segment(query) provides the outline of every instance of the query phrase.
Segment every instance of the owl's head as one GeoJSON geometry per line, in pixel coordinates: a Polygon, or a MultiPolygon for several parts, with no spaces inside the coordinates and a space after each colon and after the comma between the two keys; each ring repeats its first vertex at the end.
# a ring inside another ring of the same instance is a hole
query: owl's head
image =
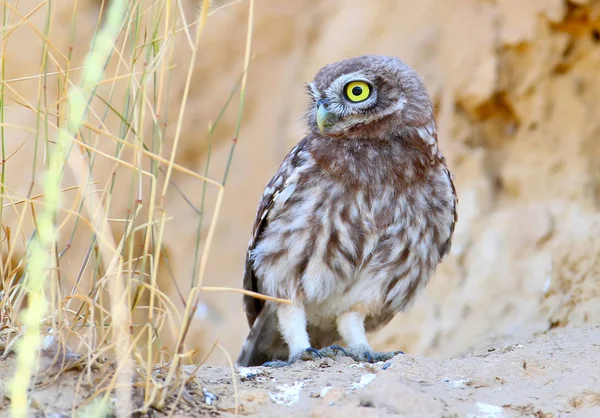
{"type": "Polygon", "coordinates": [[[433,123],[433,107],[425,86],[418,74],[398,58],[374,55],[365,55],[337,62],[323,67],[316,75],[313,82],[308,85],[312,103],[308,113],[308,122],[311,130],[320,135],[335,137],[383,138],[392,135],[403,135],[405,129],[426,127],[433,123]]]}

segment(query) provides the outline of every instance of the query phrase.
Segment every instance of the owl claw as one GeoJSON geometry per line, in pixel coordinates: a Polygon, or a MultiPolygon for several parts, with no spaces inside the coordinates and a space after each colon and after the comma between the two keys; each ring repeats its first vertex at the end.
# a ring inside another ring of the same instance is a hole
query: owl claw
{"type": "Polygon", "coordinates": [[[267,362],[262,365],[263,367],[278,368],[289,366],[301,360],[304,361],[313,361],[317,359],[323,357],[318,350],[311,347],[308,347],[303,351],[297,354],[293,355],[289,357],[288,361],[276,360],[271,361],[267,362]]]}
{"type": "Polygon", "coordinates": [[[371,363],[383,362],[391,360],[395,356],[400,354],[404,355],[404,352],[400,351],[392,351],[388,352],[367,352],[368,356],[368,361],[371,363]]]}
{"type": "Polygon", "coordinates": [[[318,356],[316,357],[321,358],[323,357],[318,350],[315,349],[311,347],[307,348],[306,347],[305,351],[302,356],[301,359],[307,361],[313,360],[315,359],[314,356],[318,356]],[[311,353],[313,356],[312,358],[308,357],[310,356],[311,353]]]}
{"type": "MultiPolygon", "coordinates": [[[[376,363],[382,361],[387,361],[399,354],[404,354],[404,352],[400,351],[380,352],[376,352],[368,348],[362,347],[351,347],[343,348],[339,347],[340,351],[347,357],[351,358],[355,361],[360,362],[376,363]]],[[[333,346],[327,348],[320,351],[322,355],[328,357],[322,352],[338,346],[333,346]]]]}
{"type": "Polygon", "coordinates": [[[303,351],[289,357],[288,361],[275,360],[264,363],[262,367],[278,368],[290,366],[298,361],[313,361],[319,358],[328,358],[335,359],[340,353],[347,357],[352,359],[357,362],[375,363],[390,360],[397,355],[405,353],[402,351],[376,352],[366,347],[342,347],[337,345],[333,345],[319,350],[309,347],[303,351]]]}
{"type": "Polygon", "coordinates": [[[344,356],[348,356],[346,350],[342,347],[338,345],[331,345],[333,346],[326,347],[320,350],[319,351],[320,356],[328,358],[335,359],[340,351],[344,356]]]}

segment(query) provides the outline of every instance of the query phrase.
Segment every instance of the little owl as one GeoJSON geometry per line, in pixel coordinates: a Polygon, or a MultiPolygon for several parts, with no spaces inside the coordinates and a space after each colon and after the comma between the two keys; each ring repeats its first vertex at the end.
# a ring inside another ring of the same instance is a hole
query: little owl
{"type": "Polygon", "coordinates": [[[308,134],[289,153],[265,189],[259,204],[245,263],[244,288],[258,293],[291,300],[292,304],[276,304],[244,295],[244,307],[251,329],[237,361],[240,366],[268,365],[280,366],[324,356],[346,355],[357,361],[386,361],[401,352],[375,352],[368,343],[365,333],[379,329],[405,308],[429,279],[438,264],[449,251],[455,224],[457,199],[451,175],[438,146],[432,103],[421,78],[401,60],[392,57],[368,55],[345,60],[323,67],[308,86],[311,103],[307,114],[308,134]],[[344,348],[334,344],[341,340],[345,342],[344,348]]]}

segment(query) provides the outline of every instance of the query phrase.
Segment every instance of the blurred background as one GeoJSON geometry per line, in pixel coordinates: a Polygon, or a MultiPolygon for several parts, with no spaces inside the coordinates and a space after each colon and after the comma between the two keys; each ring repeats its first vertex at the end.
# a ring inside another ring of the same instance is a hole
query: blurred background
{"type": "MultiPolygon", "coordinates": [[[[234,138],[238,114],[237,95],[210,135],[209,130],[238,84],[243,71],[248,19],[248,1],[214,1],[200,41],[175,160],[178,164],[222,182],[234,141],[235,147],[203,284],[241,288],[246,247],[259,199],[265,186],[290,148],[305,135],[302,117],[308,104],[304,86],[323,65],[362,53],[399,56],[422,75],[436,106],[440,146],[453,172],[459,200],[459,220],[451,254],[412,307],[371,338],[376,350],[403,349],[406,353],[431,356],[455,356],[499,339],[527,338],[552,328],[600,322],[600,0],[389,0],[291,1],[261,0],[256,2],[250,68],[239,137],[234,138]]],[[[43,173],[43,148],[49,143],[33,141],[37,133],[44,136],[44,123],[33,109],[42,105],[56,110],[56,96],[61,87],[52,64],[69,62],[74,69],[82,64],[105,2],[98,0],[65,0],[41,3],[37,0],[6,1],[13,24],[5,21],[3,47],[5,94],[6,186],[15,195],[37,194],[43,173]],[[51,64],[42,67],[44,48],[39,33],[49,31],[51,64]],[[42,91],[39,74],[45,73],[42,91]],[[31,158],[37,146],[38,160],[31,158]]],[[[159,207],[167,216],[157,277],[159,287],[181,312],[197,267],[196,246],[199,226],[202,247],[214,212],[216,189],[181,171],[173,171],[173,184],[159,207]],[[206,198],[202,220],[195,209],[206,198]]],[[[206,355],[216,340],[235,358],[248,330],[239,293],[205,293],[185,343],[206,355]]],[[[142,121],[137,128],[145,143],[156,125],[165,128],[159,154],[169,159],[191,54],[185,31],[179,31],[170,38],[168,81],[156,121],[142,121]]],[[[100,188],[116,177],[109,216],[120,219],[132,210],[131,169],[114,167],[113,160],[98,157],[92,172],[100,188]]],[[[63,227],[58,252],[68,247],[59,268],[66,287],[75,281],[90,247],[90,231],[63,227]]],[[[117,81],[99,88],[99,95],[119,104],[129,92],[130,81],[117,81]]],[[[12,259],[21,258],[34,223],[22,222],[22,235],[13,237],[12,259]]],[[[198,1],[182,0],[175,4],[173,14],[194,21],[199,9],[198,1]]],[[[110,112],[102,119],[101,130],[119,137],[123,120],[110,112]]],[[[106,77],[116,77],[121,64],[136,52],[124,47],[122,57],[112,57],[106,77]]],[[[14,207],[4,207],[2,223],[15,229],[22,217],[14,207]]],[[[93,139],[96,148],[114,154],[115,145],[110,136],[99,133],[93,139]]],[[[158,2],[142,1],[141,26],[158,2]]],[[[76,191],[64,192],[64,206],[77,208],[76,191]]],[[[216,349],[206,362],[224,365],[226,356],[216,349]]],[[[106,103],[95,99],[91,106],[99,115],[106,111],[106,103]]],[[[135,160],[137,153],[125,148],[121,158],[135,160]]],[[[113,233],[118,240],[124,229],[115,221],[113,233]]],[[[164,335],[163,346],[172,348],[173,336],[164,335]]],[[[148,62],[137,61],[132,68],[141,71],[148,62]]],[[[66,173],[64,188],[73,186],[73,179],[66,173]]],[[[143,203],[149,198],[148,183],[143,186],[143,203]]]]}

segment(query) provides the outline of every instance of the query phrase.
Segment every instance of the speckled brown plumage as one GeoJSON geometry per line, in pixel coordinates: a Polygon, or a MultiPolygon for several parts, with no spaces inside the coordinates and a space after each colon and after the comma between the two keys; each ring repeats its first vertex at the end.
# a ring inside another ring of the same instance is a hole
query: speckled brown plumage
{"type": "Polygon", "coordinates": [[[450,173],[438,148],[432,105],[423,83],[416,73],[399,59],[381,56],[361,56],[329,65],[320,70],[309,85],[311,104],[307,115],[308,135],[293,148],[267,186],[260,202],[248,250],[244,280],[244,289],[293,300],[293,305],[276,305],[249,297],[243,299],[251,331],[238,359],[238,365],[258,365],[268,361],[274,366],[334,353],[327,347],[341,339],[347,343],[344,353],[357,360],[375,361],[390,358],[394,353],[375,353],[368,344],[365,333],[382,327],[409,304],[419,289],[426,284],[437,265],[449,251],[456,218],[456,196],[450,173]],[[353,103],[354,92],[368,92],[368,98],[353,103]],[[357,81],[363,90],[349,90],[357,81]]]}

